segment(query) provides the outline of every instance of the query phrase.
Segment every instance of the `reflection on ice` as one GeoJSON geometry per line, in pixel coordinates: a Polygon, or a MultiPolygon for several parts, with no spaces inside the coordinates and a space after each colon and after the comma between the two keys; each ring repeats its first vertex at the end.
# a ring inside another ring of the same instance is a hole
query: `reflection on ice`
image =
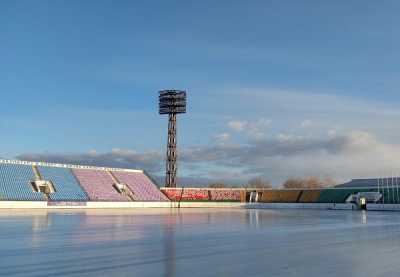
{"type": "Polygon", "coordinates": [[[0,276],[172,276],[361,276],[397,276],[398,265],[396,257],[400,254],[400,213],[340,211],[269,210],[211,209],[139,209],[135,210],[95,210],[53,211],[39,210],[30,212],[24,211],[0,211],[0,276]]]}

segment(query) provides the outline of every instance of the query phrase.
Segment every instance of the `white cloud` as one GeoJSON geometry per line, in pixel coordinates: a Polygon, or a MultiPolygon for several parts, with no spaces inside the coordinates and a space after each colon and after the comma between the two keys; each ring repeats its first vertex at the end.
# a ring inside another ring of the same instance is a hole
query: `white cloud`
{"type": "Polygon", "coordinates": [[[318,138],[303,137],[289,134],[281,134],[273,138],[246,144],[223,146],[216,146],[202,147],[185,152],[182,158],[185,163],[207,163],[211,169],[216,165],[220,167],[225,166],[228,172],[234,169],[242,174],[243,178],[249,178],[249,174],[262,175],[277,183],[291,176],[303,176],[312,175],[333,177],[340,182],[351,178],[362,177],[373,177],[381,174],[390,174],[390,172],[400,171],[400,161],[397,157],[400,153],[400,145],[383,142],[371,133],[360,131],[353,131],[348,133],[318,138]]]}
{"type": "Polygon", "coordinates": [[[248,124],[248,131],[247,133],[250,139],[255,140],[261,140],[266,138],[267,137],[266,130],[270,125],[271,124],[271,120],[265,118],[261,118],[257,120],[248,124]]]}
{"type": "Polygon", "coordinates": [[[248,123],[247,121],[241,121],[235,120],[233,121],[229,121],[228,123],[228,127],[232,130],[238,132],[240,132],[244,130],[248,123]]]}
{"type": "MultiPolygon", "coordinates": [[[[247,89],[231,89],[224,92],[219,91],[214,93],[218,99],[214,103],[218,103],[224,99],[224,111],[219,111],[215,116],[231,117],[233,115],[237,118],[233,121],[242,123],[236,126],[241,131],[248,130],[250,123],[256,121],[260,118],[267,118],[273,122],[274,129],[280,129],[279,132],[297,128],[298,131],[309,132],[312,126],[312,133],[321,135],[320,130],[325,131],[334,128],[343,131],[350,131],[355,129],[364,130],[372,133],[376,133],[385,138],[393,140],[400,136],[400,132],[393,129],[400,115],[400,110],[396,107],[394,103],[389,103],[374,101],[364,97],[354,97],[341,94],[323,91],[306,92],[299,90],[265,89],[258,89],[251,88],[247,89]],[[299,123],[299,118],[304,119],[299,123]]],[[[218,110],[210,102],[209,105],[213,111],[218,110]]],[[[263,133],[267,133],[264,129],[263,133]]]]}
{"type": "Polygon", "coordinates": [[[331,129],[327,131],[328,136],[330,137],[334,137],[337,133],[337,129],[331,129]]]}
{"type": "Polygon", "coordinates": [[[227,125],[229,129],[230,129],[237,132],[242,132],[248,137],[253,140],[261,140],[266,138],[266,129],[270,126],[271,122],[271,120],[264,118],[260,118],[258,119],[253,121],[247,120],[237,120],[229,121],[227,125]]]}
{"type": "Polygon", "coordinates": [[[225,143],[229,141],[230,141],[231,137],[231,135],[230,134],[225,132],[226,133],[221,133],[216,135],[215,138],[218,143],[225,143]]]}
{"type": "MultiPolygon", "coordinates": [[[[226,129],[218,130],[212,133],[220,132],[214,138],[215,143],[183,148],[179,150],[181,176],[187,180],[191,178],[196,186],[196,176],[201,176],[203,181],[215,178],[224,178],[230,182],[246,182],[250,176],[264,176],[275,183],[279,182],[291,176],[305,176],[309,175],[330,176],[340,181],[355,177],[371,177],[400,171],[400,144],[396,141],[400,133],[396,128],[400,110],[389,105],[360,99],[328,94],[275,90],[243,90],[233,92],[228,96],[219,94],[216,96],[234,100],[225,101],[224,111],[210,103],[203,103],[207,108],[207,120],[213,123],[220,118],[226,129]],[[250,98],[254,100],[250,103],[243,101],[250,98]]],[[[85,164],[103,165],[134,168],[143,168],[155,174],[163,174],[164,151],[138,151],[115,149],[106,153],[91,152],[74,154],[30,154],[20,155],[21,159],[41,160],[85,164]]]]}
{"type": "MultiPolygon", "coordinates": [[[[215,144],[184,148],[180,152],[180,169],[182,169],[181,177],[187,181],[194,176],[201,176],[202,180],[208,180],[212,181],[216,179],[234,183],[245,182],[253,176],[264,176],[277,184],[290,176],[306,176],[310,175],[325,176],[330,176],[339,181],[360,177],[372,177],[396,172],[400,173],[400,144],[392,144],[384,142],[371,133],[360,131],[353,131],[348,133],[336,134],[320,138],[314,137],[304,137],[286,133],[258,141],[251,141],[239,144],[215,144]]],[[[18,158],[26,160],[43,161],[134,168],[143,168],[156,175],[163,174],[164,153],[159,151],[136,152],[132,150],[115,149],[108,153],[102,153],[92,152],[80,154],[55,154],[49,153],[20,155],[18,158]]],[[[228,134],[221,134],[222,139],[228,139],[228,134]]]]}
{"type": "Polygon", "coordinates": [[[306,128],[311,126],[312,123],[311,120],[306,120],[302,121],[300,125],[302,128],[306,128]]]}
{"type": "Polygon", "coordinates": [[[114,149],[109,152],[102,153],[92,150],[86,153],[27,153],[17,156],[18,159],[32,161],[44,161],[49,162],[73,164],[102,166],[137,169],[144,169],[155,173],[159,171],[162,167],[161,163],[164,159],[163,154],[157,151],[146,151],[140,153],[132,150],[114,149]]]}

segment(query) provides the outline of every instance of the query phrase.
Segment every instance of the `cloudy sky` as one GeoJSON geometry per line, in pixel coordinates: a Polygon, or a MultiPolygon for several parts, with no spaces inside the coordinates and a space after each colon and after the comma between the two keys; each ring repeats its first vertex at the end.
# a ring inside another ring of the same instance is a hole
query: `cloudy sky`
{"type": "Polygon", "coordinates": [[[340,182],[351,178],[400,173],[399,89],[400,85],[400,30],[400,1],[347,0],[343,1],[282,0],[270,1],[133,1],[5,1],[0,2],[0,147],[0,157],[147,169],[153,176],[163,176],[167,118],[157,114],[157,90],[169,88],[187,89],[189,102],[188,113],[179,117],[180,174],[184,185],[206,184],[211,181],[242,183],[253,177],[263,176],[277,185],[288,177],[313,175],[333,178],[340,182]]]}

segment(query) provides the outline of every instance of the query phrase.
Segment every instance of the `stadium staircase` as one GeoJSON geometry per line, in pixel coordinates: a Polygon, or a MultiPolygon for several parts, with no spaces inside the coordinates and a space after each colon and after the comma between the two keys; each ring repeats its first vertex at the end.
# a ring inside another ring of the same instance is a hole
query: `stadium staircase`
{"type": "Polygon", "coordinates": [[[168,199],[150,179],[142,172],[113,171],[112,173],[119,182],[128,186],[130,190],[134,193],[133,196],[135,201],[169,201],[168,199]]]}
{"type": "Polygon", "coordinates": [[[121,183],[111,171],[107,171],[111,178],[113,179],[114,183],[115,189],[123,195],[130,199],[128,200],[135,201],[134,194],[130,188],[126,185],[122,184],[121,183]],[[123,185],[124,189],[125,190],[121,191],[118,189],[118,185],[123,185]]]}
{"type": "MultiPolygon", "coordinates": [[[[43,180],[39,171],[37,167],[38,166],[32,165],[32,169],[35,176],[35,180],[39,181],[43,180]]],[[[41,192],[46,201],[49,201],[50,197],[49,199],[49,193],[41,192]]],[[[40,192],[39,190],[38,192],[40,192]]]]}

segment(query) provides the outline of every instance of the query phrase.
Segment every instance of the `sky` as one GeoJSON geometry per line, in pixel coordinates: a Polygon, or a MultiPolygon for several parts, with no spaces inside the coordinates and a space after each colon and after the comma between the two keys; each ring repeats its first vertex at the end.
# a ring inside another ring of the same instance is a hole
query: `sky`
{"type": "Polygon", "coordinates": [[[0,1],[0,146],[0,154],[2,158],[112,166],[144,169],[159,179],[163,176],[167,137],[167,117],[158,115],[158,91],[162,89],[183,89],[188,91],[188,112],[178,118],[179,171],[181,185],[201,185],[218,181],[241,185],[254,177],[262,177],[278,185],[288,178],[309,176],[330,177],[340,182],[355,178],[400,174],[399,110],[400,60],[399,1],[315,1],[309,0],[267,1],[100,1],[59,1],[6,1],[0,1]]]}

